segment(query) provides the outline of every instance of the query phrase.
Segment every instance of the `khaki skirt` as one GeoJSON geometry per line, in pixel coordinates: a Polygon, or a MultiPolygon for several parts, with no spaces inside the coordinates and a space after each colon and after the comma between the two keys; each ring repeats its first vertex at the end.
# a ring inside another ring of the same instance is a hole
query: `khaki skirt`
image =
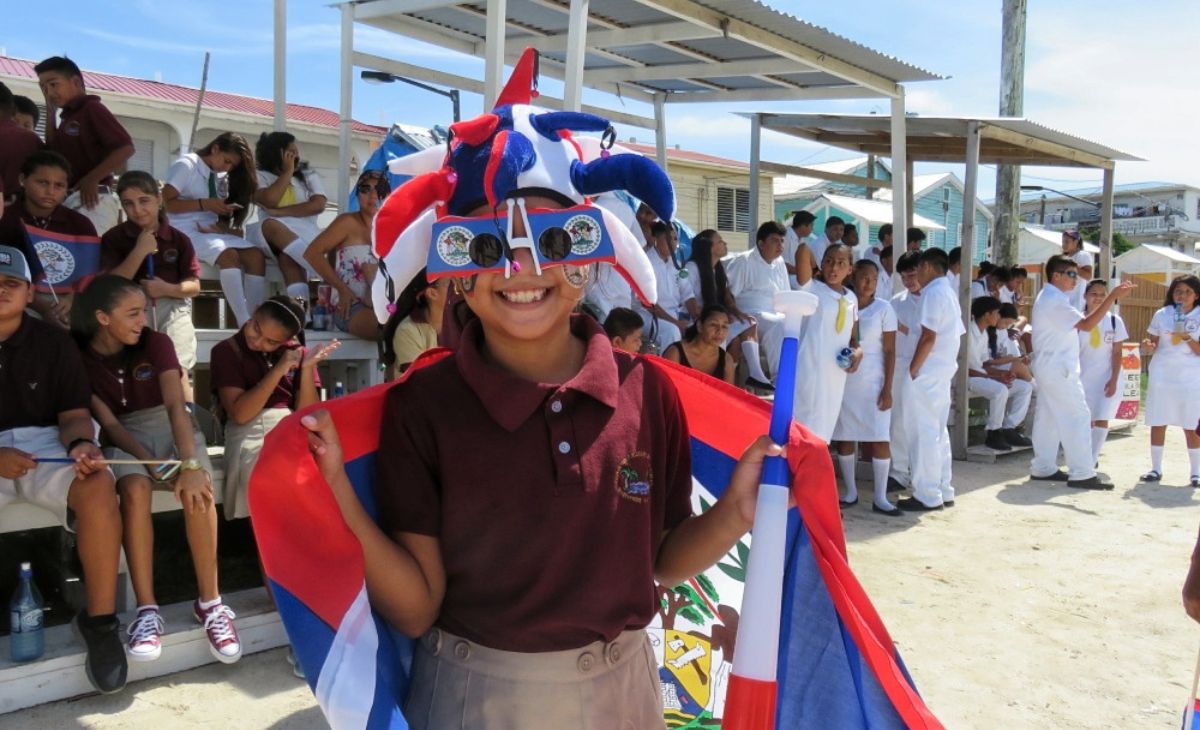
{"type": "Polygon", "coordinates": [[[661,730],[665,727],[658,668],[645,631],[625,631],[610,643],[598,642],[573,650],[539,653],[523,653],[494,650],[434,628],[417,641],[410,687],[404,710],[412,730],[559,730],[567,728],[583,730],[661,730]]]}
{"type": "Polygon", "coordinates": [[[229,420],[225,427],[225,468],[222,490],[223,509],[226,519],[237,519],[250,517],[247,498],[248,481],[255,465],[267,434],[292,412],[289,408],[277,407],[262,410],[253,420],[241,425],[229,420]]]}
{"type": "MultiPolygon", "coordinates": [[[[157,406],[119,416],[118,420],[134,439],[158,459],[176,459],[178,456],[168,413],[165,406],[157,406]]],[[[213,471],[202,432],[193,420],[192,426],[196,457],[202,465],[211,478],[213,471]]],[[[118,482],[124,477],[133,475],[150,476],[151,467],[140,465],[117,464],[110,467],[118,482]]],[[[132,460],[138,458],[114,446],[102,450],[106,458],[116,460],[132,460]]]]}

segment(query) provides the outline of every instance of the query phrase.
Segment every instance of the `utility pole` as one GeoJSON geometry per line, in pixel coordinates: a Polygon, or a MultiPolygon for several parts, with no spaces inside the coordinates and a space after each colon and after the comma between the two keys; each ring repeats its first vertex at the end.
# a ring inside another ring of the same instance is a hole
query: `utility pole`
{"type": "MultiPolygon", "coordinates": [[[[1026,0],[1002,0],[1003,6],[1001,62],[1001,78],[999,114],[1004,117],[1019,117],[1023,115],[1023,95],[1025,54],[1026,0]]],[[[1004,265],[1014,265],[1018,259],[1017,251],[1020,193],[1020,165],[997,165],[995,225],[997,244],[995,254],[998,262],[1004,265]]]]}

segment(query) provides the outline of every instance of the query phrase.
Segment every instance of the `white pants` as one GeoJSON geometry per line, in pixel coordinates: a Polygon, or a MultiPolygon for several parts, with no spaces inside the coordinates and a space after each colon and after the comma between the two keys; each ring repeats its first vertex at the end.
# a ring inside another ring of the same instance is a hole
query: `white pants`
{"type": "Polygon", "coordinates": [[[912,426],[906,421],[907,415],[908,371],[911,364],[909,360],[897,357],[895,365],[892,391],[893,395],[890,436],[891,446],[891,459],[890,476],[906,487],[911,484],[909,453],[911,439],[909,430],[912,426]]]}
{"type": "Polygon", "coordinates": [[[111,192],[104,192],[104,187],[99,194],[96,207],[89,208],[83,204],[80,193],[76,191],[70,194],[64,201],[63,205],[82,214],[92,222],[99,236],[103,236],[108,230],[116,226],[120,221],[121,205],[113,187],[111,192]]]}
{"type": "Polygon", "coordinates": [[[760,311],[752,314],[757,319],[758,333],[758,338],[767,366],[767,372],[774,379],[778,373],[784,334],[784,320],[772,312],[768,312],[766,317],[760,311]]]}
{"type": "Polygon", "coordinates": [[[638,311],[644,322],[643,334],[648,338],[652,335],[652,323],[657,322],[657,330],[654,334],[659,354],[665,353],[666,349],[672,344],[682,339],[682,334],[678,327],[672,322],[657,318],[651,313],[642,309],[638,311]]]}
{"type": "Polygon", "coordinates": [[[1017,379],[1009,386],[990,378],[970,377],[968,383],[970,393],[988,398],[989,410],[986,430],[992,431],[1004,428],[1016,428],[1024,421],[1033,391],[1033,386],[1030,382],[1017,379]]]}
{"type": "Polygon", "coordinates": [[[1073,480],[1089,478],[1095,475],[1091,438],[1091,417],[1078,369],[1059,363],[1046,363],[1039,366],[1035,361],[1033,372],[1038,390],[1039,403],[1035,411],[1032,435],[1034,456],[1030,466],[1031,474],[1036,477],[1048,476],[1058,470],[1058,448],[1061,443],[1065,454],[1069,478],[1073,480]]]}
{"type": "Polygon", "coordinates": [[[907,380],[905,399],[906,420],[902,427],[909,430],[908,448],[913,496],[927,506],[934,507],[954,498],[954,491],[951,485],[951,452],[947,427],[951,402],[950,381],[953,373],[931,372],[925,367],[914,380],[904,374],[900,375],[907,380]]]}

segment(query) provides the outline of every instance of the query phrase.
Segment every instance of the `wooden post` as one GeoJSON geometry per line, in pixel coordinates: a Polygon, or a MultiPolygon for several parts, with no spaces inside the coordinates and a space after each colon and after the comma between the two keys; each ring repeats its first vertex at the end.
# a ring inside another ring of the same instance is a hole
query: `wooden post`
{"type": "Polygon", "coordinates": [[[964,185],[964,211],[962,228],[961,252],[964,272],[960,275],[958,296],[963,318],[968,334],[961,339],[958,360],[958,367],[955,377],[954,424],[950,433],[953,459],[965,460],[967,455],[969,402],[968,383],[968,351],[970,340],[970,328],[975,326],[970,315],[971,262],[974,255],[975,233],[975,219],[973,202],[977,196],[980,132],[979,121],[968,121],[966,136],[966,169],[964,185]],[[966,215],[968,207],[971,215],[966,215]]]}
{"type": "MultiPolygon", "coordinates": [[[[1023,113],[1023,90],[1025,51],[1026,0],[1003,0],[1003,16],[1000,99],[999,114],[1003,117],[1020,117],[1023,113]]],[[[995,234],[998,263],[1010,266],[1016,263],[1018,251],[1020,188],[1020,167],[1013,165],[997,165],[995,234]]]]}
{"type": "Polygon", "coordinates": [[[1113,273],[1113,209],[1114,187],[1114,167],[1110,165],[1103,170],[1101,219],[1100,220],[1100,236],[1099,240],[1100,254],[1098,277],[1108,279],[1113,273]]]}
{"type": "Polygon", "coordinates": [[[506,21],[506,0],[490,0],[486,3],[485,42],[484,109],[492,109],[502,89],[505,59],[506,21]]]}
{"type": "Polygon", "coordinates": [[[913,181],[914,175],[914,161],[912,157],[906,155],[905,162],[905,185],[904,189],[906,218],[905,224],[905,228],[912,227],[914,219],[914,185],[913,181]]]}
{"type": "Polygon", "coordinates": [[[586,41],[589,7],[589,0],[571,0],[570,5],[568,35],[568,42],[564,83],[563,110],[577,111],[581,108],[583,72],[584,74],[586,41]]]}
{"type": "MultiPolygon", "coordinates": [[[[751,116],[751,146],[749,191],[750,205],[748,221],[749,234],[748,247],[753,248],[756,244],[756,234],[759,222],[758,215],[760,192],[759,178],[760,170],[761,144],[761,117],[758,113],[751,116]]],[[[735,226],[736,224],[736,196],[735,194],[734,207],[735,226]]]]}
{"type": "Polygon", "coordinates": [[[656,162],[663,171],[669,174],[668,167],[665,110],[665,92],[658,91],[654,95],[655,132],[656,144],[656,162]]]}
{"type": "MultiPolygon", "coordinates": [[[[867,169],[866,176],[868,180],[875,180],[875,173],[876,157],[872,154],[867,155],[867,169]]],[[[875,188],[869,185],[865,187],[865,198],[869,200],[874,198],[875,188]]]]}
{"type": "Polygon", "coordinates": [[[273,127],[274,131],[286,131],[286,4],[286,0],[274,0],[274,31],[273,35],[274,53],[274,114],[273,127]]]}
{"type": "MultiPolygon", "coordinates": [[[[901,94],[891,99],[891,143],[892,165],[893,237],[894,245],[903,246],[906,239],[906,230],[908,226],[906,183],[908,165],[906,161],[907,155],[906,125],[905,116],[905,103],[902,85],[901,94]]],[[[894,261],[900,257],[894,253],[894,261]]],[[[902,252],[903,248],[893,250],[902,252]]]]}
{"type": "Polygon", "coordinates": [[[344,212],[347,204],[350,186],[349,173],[351,155],[350,144],[352,120],[352,89],[354,4],[346,3],[341,6],[340,49],[340,66],[339,70],[340,90],[337,185],[338,194],[337,203],[339,212],[344,212]]]}

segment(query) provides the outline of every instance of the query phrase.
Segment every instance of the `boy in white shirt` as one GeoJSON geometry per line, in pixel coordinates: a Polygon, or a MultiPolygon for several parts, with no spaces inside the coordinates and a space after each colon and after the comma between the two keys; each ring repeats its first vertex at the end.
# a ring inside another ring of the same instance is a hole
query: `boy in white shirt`
{"type": "Polygon", "coordinates": [[[996,451],[1007,452],[1014,446],[1028,446],[1032,443],[1016,431],[1026,416],[1033,388],[1030,382],[1017,378],[1012,371],[995,367],[990,363],[994,358],[988,345],[991,338],[1008,337],[1007,332],[989,334],[989,328],[995,328],[1000,318],[1000,301],[990,296],[983,296],[974,300],[971,306],[972,324],[969,328],[968,359],[968,389],[971,394],[986,397],[989,403],[985,445],[996,451]]]}
{"type": "Polygon", "coordinates": [[[791,226],[785,234],[783,256],[785,265],[788,272],[790,285],[793,290],[800,288],[796,276],[796,264],[798,251],[801,245],[807,245],[808,239],[812,232],[815,216],[807,211],[800,211],[794,214],[791,226]]]}

